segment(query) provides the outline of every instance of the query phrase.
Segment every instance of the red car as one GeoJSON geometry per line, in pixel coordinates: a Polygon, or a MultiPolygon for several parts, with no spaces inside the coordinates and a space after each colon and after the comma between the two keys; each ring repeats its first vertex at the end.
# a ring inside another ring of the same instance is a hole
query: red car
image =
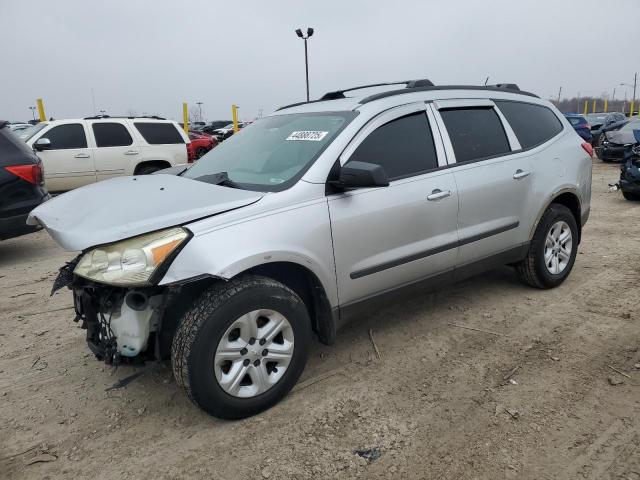
{"type": "Polygon", "coordinates": [[[189,132],[190,143],[187,147],[188,151],[188,161],[190,163],[200,158],[218,144],[218,141],[214,138],[206,134],[194,132],[189,132]]]}

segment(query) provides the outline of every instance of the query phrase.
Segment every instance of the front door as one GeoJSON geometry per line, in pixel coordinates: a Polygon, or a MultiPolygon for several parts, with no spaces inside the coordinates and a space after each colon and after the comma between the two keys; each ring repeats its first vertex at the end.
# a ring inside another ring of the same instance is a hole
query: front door
{"type": "Polygon", "coordinates": [[[38,138],[47,138],[51,143],[50,149],[37,152],[43,164],[45,183],[48,190],[52,192],[67,191],[87,184],[94,183],[96,179],[92,152],[87,143],[87,137],[84,123],[69,123],[67,124],[57,125],[43,132],[38,138]]]}
{"type": "Polygon", "coordinates": [[[339,299],[342,307],[374,295],[442,273],[452,272],[457,254],[457,193],[452,174],[446,169],[441,140],[432,128],[434,118],[423,103],[395,108],[380,115],[362,129],[345,151],[341,164],[356,160],[382,165],[390,180],[390,186],[355,190],[329,195],[328,202],[331,220],[339,299]]]}

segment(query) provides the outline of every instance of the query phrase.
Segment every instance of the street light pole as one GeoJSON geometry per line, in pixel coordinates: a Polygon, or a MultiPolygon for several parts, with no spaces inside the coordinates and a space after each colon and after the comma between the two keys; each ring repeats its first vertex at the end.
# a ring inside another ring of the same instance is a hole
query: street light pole
{"type": "Polygon", "coordinates": [[[307,40],[312,36],[314,32],[314,28],[308,28],[306,34],[303,34],[302,30],[298,29],[295,31],[298,37],[304,39],[305,61],[306,88],[306,97],[308,103],[310,101],[309,86],[309,80],[308,57],[308,51],[307,40]]]}
{"type": "Polygon", "coordinates": [[[32,111],[32,115],[34,122],[35,120],[35,113],[36,107],[34,106],[29,106],[28,108],[32,111]]]}
{"type": "Polygon", "coordinates": [[[203,103],[204,102],[196,102],[197,106],[198,104],[199,112],[199,121],[202,122],[202,111],[201,107],[203,103]]]}

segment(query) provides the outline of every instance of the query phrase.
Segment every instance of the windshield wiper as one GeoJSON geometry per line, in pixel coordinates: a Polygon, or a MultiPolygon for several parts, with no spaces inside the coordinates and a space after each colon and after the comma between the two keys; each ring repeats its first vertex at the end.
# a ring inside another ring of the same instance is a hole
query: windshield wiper
{"type": "Polygon", "coordinates": [[[213,174],[209,174],[201,176],[194,178],[194,180],[202,181],[206,183],[240,189],[240,185],[230,179],[227,172],[224,171],[213,174]]]}

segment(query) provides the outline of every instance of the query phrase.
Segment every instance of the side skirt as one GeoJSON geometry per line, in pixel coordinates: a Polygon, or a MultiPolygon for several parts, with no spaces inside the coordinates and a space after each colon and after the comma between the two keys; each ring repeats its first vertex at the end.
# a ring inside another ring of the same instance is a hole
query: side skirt
{"type": "Polygon", "coordinates": [[[461,281],[500,266],[518,262],[526,257],[529,247],[529,242],[491,256],[427,277],[418,280],[392,289],[380,292],[372,296],[332,309],[338,330],[358,317],[373,313],[381,307],[391,304],[399,304],[416,296],[440,289],[444,286],[461,281]]]}

